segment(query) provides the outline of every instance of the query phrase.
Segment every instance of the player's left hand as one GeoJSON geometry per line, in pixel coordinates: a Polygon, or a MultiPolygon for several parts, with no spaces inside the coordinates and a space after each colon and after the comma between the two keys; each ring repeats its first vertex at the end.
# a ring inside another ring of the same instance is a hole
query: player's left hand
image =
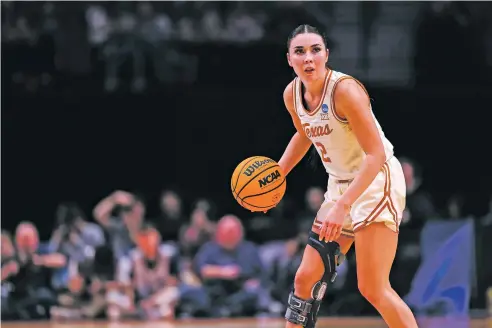
{"type": "Polygon", "coordinates": [[[331,242],[335,241],[341,236],[342,228],[345,217],[349,211],[349,207],[339,203],[335,203],[335,204],[328,212],[322,224],[319,235],[319,240],[323,240],[323,239],[327,242],[331,242]]]}

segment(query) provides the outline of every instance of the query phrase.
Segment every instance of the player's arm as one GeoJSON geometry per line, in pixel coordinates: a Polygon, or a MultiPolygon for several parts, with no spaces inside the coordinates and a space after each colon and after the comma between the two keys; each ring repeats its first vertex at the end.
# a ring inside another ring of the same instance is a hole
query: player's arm
{"type": "Polygon", "coordinates": [[[281,168],[283,173],[286,175],[296,166],[305,155],[311,146],[311,140],[306,136],[299,119],[295,112],[294,106],[293,89],[293,81],[285,88],[283,96],[285,105],[292,118],[295,127],[297,131],[291,139],[278,163],[281,168]]]}
{"type": "Polygon", "coordinates": [[[361,166],[359,173],[338,201],[339,204],[349,208],[361,195],[369,186],[378,174],[386,160],[383,143],[381,139],[374,119],[369,107],[370,103],[369,97],[360,85],[353,78],[340,81],[335,91],[334,99],[336,106],[337,113],[341,116],[347,119],[359,143],[366,154],[366,156],[361,166]]]}

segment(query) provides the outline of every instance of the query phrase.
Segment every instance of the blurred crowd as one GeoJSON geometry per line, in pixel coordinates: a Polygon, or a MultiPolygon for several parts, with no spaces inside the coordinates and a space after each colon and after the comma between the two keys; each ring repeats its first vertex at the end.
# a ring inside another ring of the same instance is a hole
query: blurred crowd
{"type": "MultiPolygon", "coordinates": [[[[465,3],[447,2],[395,4],[377,1],[368,5],[351,2],[310,2],[294,1],[284,2],[192,2],[186,1],[152,2],[103,2],[93,1],[69,3],[47,1],[31,2],[3,1],[2,6],[2,42],[9,45],[8,51],[14,51],[16,60],[9,64],[14,82],[25,85],[31,92],[50,85],[61,72],[73,75],[86,75],[97,70],[104,70],[104,89],[110,93],[121,89],[123,79],[131,79],[131,92],[140,93],[147,89],[153,79],[159,83],[192,83],[196,81],[199,66],[203,61],[193,49],[194,45],[225,44],[244,45],[257,43],[283,45],[294,26],[308,22],[327,35],[332,61],[368,80],[410,83],[412,66],[417,70],[416,78],[431,76],[443,76],[456,61],[467,61],[466,68],[481,71],[492,64],[492,49],[489,42],[492,31],[489,3],[465,3]],[[35,49],[37,61],[30,60],[35,49]]],[[[219,60],[220,54],[209,54],[219,60]]],[[[487,69],[482,75],[489,75],[491,70],[487,69]]]]}
{"type": "MultiPolygon", "coordinates": [[[[333,61],[369,79],[384,79],[384,73],[368,73],[376,68],[376,72],[393,71],[404,76],[405,83],[409,83],[413,54],[417,58],[414,65],[423,69],[440,70],[440,59],[455,63],[456,58],[467,61],[468,65],[491,65],[492,53],[489,40],[491,34],[490,3],[457,3],[453,2],[393,4],[384,2],[373,3],[369,6],[343,2],[216,2],[195,2],[181,1],[159,2],[91,2],[69,3],[45,1],[33,2],[17,2],[3,1],[2,6],[2,41],[15,49],[15,59],[12,78],[17,83],[26,83],[28,90],[51,84],[57,73],[86,74],[94,70],[96,64],[103,66],[105,91],[112,92],[120,89],[125,69],[130,77],[133,92],[142,92],[150,85],[149,76],[163,83],[175,82],[190,83],[195,81],[201,60],[190,47],[208,44],[229,44],[242,45],[260,43],[283,45],[294,26],[307,22],[319,28],[327,37],[333,61]],[[29,60],[35,48],[39,52],[37,61],[29,60]],[[431,54],[439,54],[439,61],[429,62],[431,54]],[[466,52],[471,47],[473,56],[466,52]],[[379,68],[384,63],[385,71],[379,68]],[[387,52],[393,52],[388,58],[387,52]]],[[[449,66],[447,61],[444,71],[432,75],[443,75],[449,66]]]]}
{"type": "Polygon", "coordinates": [[[117,90],[120,84],[121,70],[126,62],[131,61],[132,89],[136,92],[144,90],[149,82],[147,76],[151,70],[159,82],[189,82],[195,80],[198,58],[185,49],[187,44],[226,43],[242,44],[268,40],[282,43],[294,25],[307,20],[322,27],[317,18],[309,13],[317,10],[311,5],[300,2],[272,2],[266,3],[242,2],[193,2],[183,1],[161,2],[92,2],[68,3],[41,1],[28,3],[16,2],[2,2],[2,41],[16,46],[17,63],[18,69],[12,78],[19,83],[26,79],[26,72],[36,76],[34,84],[44,86],[48,85],[54,77],[56,71],[84,74],[91,70],[91,61],[98,60],[104,63],[105,79],[105,89],[109,91],[117,90]],[[35,63],[27,59],[34,48],[41,49],[46,54],[35,63]],[[286,36],[279,40],[278,35],[286,36]]]}
{"type": "MultiPolygon", "coordinates": [[[[2,230],[1,241],[2,263],[2,320],[25,320],[45,318],[56,320],[72,320],[106,318],[111,320],[204,317],[281,316],[296,271],[299,264],[313,218],[324,199],[324,189],[313,186],[306,191],[305,206],[294,211],[294,203],[285,198],[276,208],[267,213],[243,222],[233,214],[218,216],[219,210],[210,199],[197,199],[189,208],[189,213],[185,213],[186,207],[178,192],[164,189],[159,200],[160,216],[148,218],[144,198],[136,193],[117,190],[98,202],[92,212],[93,221],[75,202],[64,202],[56,208],[54,228],[50,240],[40,241],[37,227],[32,222],[20,222],[13,233],[2,230]]],[[[430,196],[419,188],[421,184],[421,173],[417,164],[407,159],[401,159],[408,188],[408,197],[402,231],[420,229],[427,220],[438,218],[457,220],[466,217],[462,210],[463,199],[454,196],[443,211],[438,210],[430,196]]],[[[350,254],[345,262],[340,266],[337,280],[327,294],[322,312],[327,315],[361,315],[372,311],[357,291],[354,255],[350,254]]],[[[395,269],[394,288],[406,295],[413,275],[419,264],[418,240],[403,240],[400,243],[395,269]]],[[[488,214],[479,220],[480,225],[492,225],[492,197],[488,214]]]]}
{"type": "Polygon", "coordinates": [[[66,23],[63,16],[72,14],[82,19],[84,23],[81,27],[92,44],[102,44],[114,35],[134,34],[140,36],[151,43],[164,40],[183,40],[197,42],[245,42],[256,41],[278,35],[287,35],[292,28],[291,23],[295,16],[295,20],[306,18],[312,20],[310,12],[318,7],[300,1],[260,3],[238,1],[234,2],[197,2],[181,1],[159,2],[87,2],[76,4],[66,4],[48,1],[42,1],[34,3],[2,2],[3,37],[10,42],[23,39],[33,41],[42,34],[55,33],[59,27],[66,23]],[[281,19],[285,20],[283,24],[279,24],[281,19]]]}

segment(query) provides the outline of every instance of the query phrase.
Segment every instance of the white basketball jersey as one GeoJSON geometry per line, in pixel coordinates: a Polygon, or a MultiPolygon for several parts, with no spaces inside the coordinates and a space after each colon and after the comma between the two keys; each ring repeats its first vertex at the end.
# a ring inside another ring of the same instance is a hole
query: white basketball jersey
{"type": "MultiPolygon", "coordinates": [[[[347,120],[338,116],[335,109],[334,96],[334,92],[337,85],[340,81],[349,78],[353,79],[365,89],[360,82],[352,77],[342,73],[334,71],[330,71],[325,79],[325,83],[321,100],[318,106],[311,111],[307,111],[303,106],[301,90],[301,81],[296,77],[293,82],[294,98],[294,106],[306,134],[316,148],[326,170],[329,175],[337,179],[353,179],[358,172],[365,156],[364,152],[360,145],[347,120]]],[[[369,99],[368,100],[368,110],[370,110],[376,122],[377,127],[384,146],[387,160],[391,158],[393,154],[393,146],[387,139],[384,134],[380,125],[374,116],[369,99]]]]}

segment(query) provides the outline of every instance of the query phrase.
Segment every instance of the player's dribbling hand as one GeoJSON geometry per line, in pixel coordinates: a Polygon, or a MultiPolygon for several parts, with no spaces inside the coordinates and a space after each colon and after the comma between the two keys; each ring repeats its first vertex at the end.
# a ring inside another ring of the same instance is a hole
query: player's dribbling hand
{"type": "Polygon", "coordinates": [[[322,224],[319,235],[319,240],[323,240],[323,239],[327,242],[332,242],[336,240],[340,237],[344,220],[350,208],[337,203],[328,211],[327,215],[322,224]]]}

